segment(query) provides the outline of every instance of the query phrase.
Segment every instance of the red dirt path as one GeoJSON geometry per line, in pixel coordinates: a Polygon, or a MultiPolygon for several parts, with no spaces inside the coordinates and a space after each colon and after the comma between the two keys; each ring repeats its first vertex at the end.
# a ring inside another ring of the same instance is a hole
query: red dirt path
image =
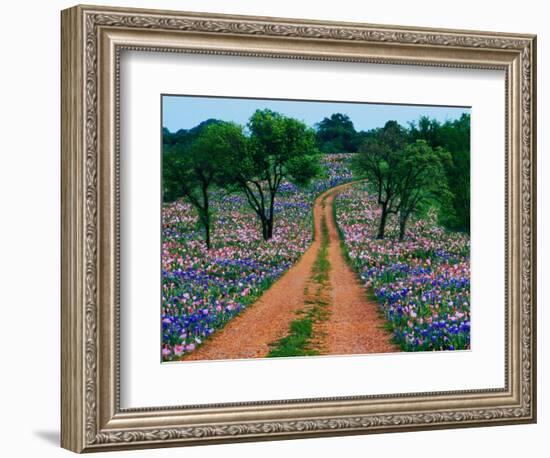
{"type": "Polygon", "coordinates": [[[322,341],[318,347],[323,349],[322,354],[359,354],[397,351],[396,347],[389,342],[389,334],[382,328],[383,320],[378,314],[376,304],[366,298],[365,290],[360,286],[354,273],[345,261],[340,246],[338,232],[334,221],[332,208],[334,196],[351,184],[344,184],[331,189],[320,195],[315,202],[314,209],[315,239],[297,263],[290,269],[257,301],[232,320],[221,330],[212,335],[200,348],[184,357],[183,360],[205,360],[238,359],[265,357],[269,351],[269,345],[283,337],[288,333],[291,322],[297,318],[296,312],[305,309],[305,290],[310,281],[312,267],[317,257],[320,247],[321,222],[324,213],[329,231],[329,259],[331,264],[329,281],[325,287],[331,289],[324,294],[331,298],[330,316],[322,325],[322,341]],[[325,206],[321,204],[326,197],[325,206]]]}
{"type": "Polygon", "coordinates": [[[360,284],[356,275],[346,261],[342,252],[338,231],[334,219],[333,204],[334,198],[338,191],[334,191],[326,200],[325,214],[329,235],[329,259],[331,267],[329,275],[329,282],[331,286],[330,318],[326,325],[326,342],[327,354],[358,354],[395,352],[400,349],[390,342],[390,333],[383,328],[384,320],[379,314],[377,304],[367,298],[365,289],[360,284]]]}

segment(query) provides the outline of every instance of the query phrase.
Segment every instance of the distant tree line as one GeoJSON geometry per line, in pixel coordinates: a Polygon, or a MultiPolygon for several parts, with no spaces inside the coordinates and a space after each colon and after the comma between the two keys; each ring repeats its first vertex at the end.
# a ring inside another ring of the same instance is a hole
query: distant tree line
{"type": "Polygon", "coordinates": [[[394,121],[389,121],[384,127],[363,131],[357,131],[349,117],[340,113],[336,113],[317,124],[316,139],[319,150],[326,153],[359,153],[354,161],[354,169],[360,175],[366,176],[374,186],[381,210],[378,237],[384,237],[387,217],[392,214],[398,214],[401,238],[403,238],[407,222],[412,214],[421,211],[431,205],[439,208],[439,222],[451,230],[469,232],[470,226],[470,114],[463,114],[459,119],[442,122],[425,117],[405,128],[394,121]]]}

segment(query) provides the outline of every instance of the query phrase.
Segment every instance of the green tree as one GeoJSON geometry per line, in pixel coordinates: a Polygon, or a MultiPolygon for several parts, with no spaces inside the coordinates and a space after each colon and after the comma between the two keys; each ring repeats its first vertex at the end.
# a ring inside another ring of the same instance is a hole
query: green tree
{"type": "Polygon", "coordinates": [[[378,239],[384,239],[385,231],[388,215],[397,214],[399,207],[399,194],[401,175],[400,163],[402,159],[402,153],[406,143],[407,131],[395,121],[388,121],[382,129],[376,129],[364,140],[352,161],[352,167],[355,173],[361,177],[365,177],[374,189],[381,212],[377,235],[378,239]]]}
{"type": "Polygon", "coordinates": [[[251,117],[247,125],[249,133],[247,148],[234,149],[226,157],[224,170],[226,187],[235,187],[244,193],[250,206],[254,211],[260,221],[264,240],[272,239],[275,216],[275,203],[282,181],[285,179],[299,186],[305,185],[320,172],[319,156],[315,143],[315,132],[300,121],[266,109],[256,111],[251,117]]]}
{"type": "Polygon", "coordinates": [[[166,200],[171,200],[181,197],[186,198],[193,206],[197,212],[200,223],[204,230],[206,247],[210,250],[212,225],[209,192],[212,186],[223,181],[224,173],[224,166],[227,156],[246,149],[246,139],[240,126],[232,123],[218,121],[202,127],[191,143],[187,144],[176,143],[165,149],[163,156],[163,194],[166,200]]]}
{"type": "Polygon", "coordinates": [[[190,147],[194,140],[196,139],[203,129],[212,124],[223,122],[216,119],[207,119],[191,129],[180,129],[174,133],[169,131],[165,126],[162,130],[163,151],[165,152],[175,149],[182,151],[190,147]]]}
{"type": "Polygon", "coordinates": [[[321,151],[325,153],[348,153],[357,151],[357,133],[352,122],[348,116],[340,113],[333,113],[330,118],[324,118],[321,122],[317,124],[317,143],[321,151]]]}
{"type": "Polygon", "coordinates": [[[422,138],[433,148],[442,147],[451,154],[451,160],[444,163],[449,193],[441,206],[440,215],[440,222],[450,229],[469,232],[470,224],[470,114],[464,114],[458,119],[442,123],[427,117],[420,118],[419,122],[411,124],[409,129],[411,142],[422,138]]]}
{"type": "Polygon", "coordinates": [[[407,224],[411,215],[432,204],[437,201],[444,201],[448,196],[447,180],[444,165],[452,160],[450,153],[439,147],[432,149],[425,140],[417,140],[416,142],[406,145],[396,166],[396,171],[399,178],[396,192],[398,200],[397,207],[399,226],[399,241],[405,238],[407,224]]]}

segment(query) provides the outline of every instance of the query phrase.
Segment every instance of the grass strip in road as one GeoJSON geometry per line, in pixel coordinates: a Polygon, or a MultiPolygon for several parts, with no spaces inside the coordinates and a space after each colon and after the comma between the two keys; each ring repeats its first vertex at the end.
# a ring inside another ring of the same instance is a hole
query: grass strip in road
{"type": "Polygon", "coordinates": [[[327,282],[329,277],[330,263],[328,256],[329,237],[328,232],[328,227],[325,216],[323,215],[321,223],[321,244],[317,259],[316,260],[313,267],[313,276],[315,283],[320,284],[327,282]]]}
{"type": "MultiPolygon", "coordinates": [[[[281,339],[271,344],[271,348],[267,356],[272,357],[309,356],[320,354],[317,350],[309,347],[314,334],[314,324],[328,319],[327,302],[321,298],[322,292],[329,278],[330,264],[328,257],[328,249],[329,243],[328,228],[325,216],[323,214],[321,225],[321,242],[320,249],[312,270],[312,278],[316,289],[314,299],[306,302],[307,308],[300,313],[302,317],[292,321],[290,327],[289,334],[281,339]]],[[[308,292],[306,287],[306,298],[308,292]]]]}

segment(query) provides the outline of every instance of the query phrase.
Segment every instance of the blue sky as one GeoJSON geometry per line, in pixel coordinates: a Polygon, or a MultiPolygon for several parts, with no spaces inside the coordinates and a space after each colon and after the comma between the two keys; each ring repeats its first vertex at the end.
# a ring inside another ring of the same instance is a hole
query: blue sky
{"type": "Polygon", "coordinates": [[[210,118],[236,122],[244,126],[255,110],[267,108],[301,120],[312,127],[323,119],[334,113],[340,113],[347,114],[353,122],[356,130],[366,130],[382,126],[389,120],[395,120],[404,126],[410,121],[417,121],[422,115],[442,121],[459,118],[463,113],[469,113],[471,109],[464,107],[451,107],[377,104],[340,102],[322,102],[231,98],[163,95],[162,101],[163,126],[174,132],[180,129],[189,129],[210,118]]]}

